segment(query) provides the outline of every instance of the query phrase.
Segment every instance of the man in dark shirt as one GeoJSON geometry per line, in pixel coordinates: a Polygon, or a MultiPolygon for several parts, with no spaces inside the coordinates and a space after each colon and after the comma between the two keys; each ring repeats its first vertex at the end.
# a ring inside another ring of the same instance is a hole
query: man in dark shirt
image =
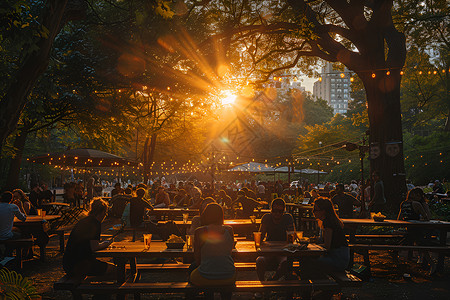
{"type": "Polygon", "coordinates": [[[239,216],[243,218],[248,218],[252,215],[254,215],[254,209],[263,205],[263,203],[253,199],[246,196],[245,191],[241,190],[237,193],[238,196],[236,200],[231,204],[231,207],[234,208],[236,204],[240,203],[242,207],[242,211],[239,216]]]}
{"type": "Polygon", "coordinates": [[[130,199],[130,223],[131,227],[137,227],[141,226],[143,222],[143,218],[146,212],[146,209],[153,210],[153,206],[145,199],[144,198],[145,193],[145,189],[141,188],[138,188],[136,192],[137,196],[130,199]]]}
{"type": "Polygon", "coordinates": [[[42,204],[43,203],[47,203],[54,202],[54,196],[52,192],[48,189],[48,185],[46,183],[42,183],[41,186],[41,190],[39,193],[39,199],[41,206],[42,204]]]}
{"type": "Polygon", "coordinates": [[[97,198],[92,201],[91,209],[87,217],[79,221],[75,226],[70,234],[63,260],[63,267],[66,273],[72,278],[75,283],[79,283],[87,276],[104,276],[108,275],[108,277],[115,278],[116,267],[114,265],[94,259],[93,252],[107,248],[110,244],[111,240],[100,242],[101,230],[101,225],[107,214],[108,205],[104,200],[97,198]]]}
{"type": "Polygon", "coordinates": [[[39,192],[40,194],[41,190],[38,184],[36,183],[32,185],[32,188],[29,195],[29,199],[32,205],[35,209],[40,208],[41,208],[41,202],[39,196],[39,192]]]}
{"type": "Polygon", "coordinates": [[[123,213],[126,206],[130,201],[132,197],[132,191],[129,187],[124,190],[124,194],[118,194],[112,197],[111,200],[111,205],[110,216],[117,218],[121,218],[123,213]]]}
{"type": "Polygon", "coordinates": [[[333,204],[338,205],[339,211],[339,217],[342,218],[353,218],[353,206],[358,206],[360,208],[361,204],[356,198],[349,194],[344,192],[344,185],[342,184],[337,184],[336,187],[336,194],[332,199],[333,204]]]}
{"type": "MultiPolygon", "coordinates": [[[[285,213],[285,204],[284,200],[280,198],[277,198],[273,200],[271,205],[272,209],[271,213],[266,214],[262,217],[260,229],[262,242],[266,237],[266,241],[276,241],[287,242],[287,232],[296,230],[295,229],[294,221],[292,215],[285,213]]],[[[286,257],[269,257],[259,256],[256,261],[256,269],[259,280],[264,282],[265,278],[265,273],[267,269],[275,269],[276,273],[268,280],[278,280],[281,276],[286,275],[289,269],[289,264],[286,257]]]]}
{"type": "Polygon", "coordinates": [[[114,186],[114,188],[115,189],[111,190],[111,197],[115,197],[114,196],[122,193],[123,191],[122,187],[121,189],[121,185],[118,181],[114,186]]]}

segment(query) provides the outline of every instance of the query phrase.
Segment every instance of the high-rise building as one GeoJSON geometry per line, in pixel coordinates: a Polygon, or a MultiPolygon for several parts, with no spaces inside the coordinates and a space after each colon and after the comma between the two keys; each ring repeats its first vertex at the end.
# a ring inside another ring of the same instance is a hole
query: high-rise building
{"type": "Polygon", "coordinates": [[[320,79],[314,83],[313,90],[313,96],[316,98],[321,98],[325,100],[334,110],[334,114],[339,113],[346,113],[348,109],[348,102],[351,100],[350,95],[350,74],[346,67],[344,71],[334,70],[331,63],[327,62],[322,69],[320,79]]]}

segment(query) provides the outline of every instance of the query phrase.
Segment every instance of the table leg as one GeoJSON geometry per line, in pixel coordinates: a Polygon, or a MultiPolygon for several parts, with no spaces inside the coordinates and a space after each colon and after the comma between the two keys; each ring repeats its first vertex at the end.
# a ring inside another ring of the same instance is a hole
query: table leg
{"type": "MultiPolygon", "coordinates": [[[[126,280],[126,270],[125,266],[126,262],[126,258],[123,258],[122,257],[114,259],[115,264],[117,265],[117,282],[119,285],[123,284],[126,280]]],[[[116,297],[117,300],[124,300],[126,299],[125,294],[117,294],[116,297]]]]}
{"type": "MultiPolygon", "coordinates": [[[[444,267],[445,253],[441,252],[439,252],[438,255],[437,270],[441,272],[445,271],[444,270],[444,267]]],[[[440,242],[440,246],[446,247],[447,231],[447,229],[441,229],[440,232],[440,236],[439,238],[440,242]]]]}

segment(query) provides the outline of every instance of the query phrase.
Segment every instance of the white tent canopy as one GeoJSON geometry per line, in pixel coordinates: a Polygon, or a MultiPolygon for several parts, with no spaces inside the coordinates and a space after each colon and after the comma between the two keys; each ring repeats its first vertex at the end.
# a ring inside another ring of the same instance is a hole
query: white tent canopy
{"type": "Polygon", "coordinates": [[[305,174],[327,174],[327,172],[311,169],[308,169],[308,168],[306,169],[302,169],[301,168],[300,173],[305,174]]]}
{"type": "Polygon", "coordinates": [[[284,173],[290,173],[288,172],[295,173],[302,173],[301,170],[291,168],[289,172],[289,170],[288,167],[277,167],[279,168],[275,168],[275,172],[284,173]]]}
{"type": "Polygon", "coordinates": [[[249,162],[249,163],[242,164],[232,168],[227,171],[242,172],[252,172],[256,173],[269,172],[275,172],[275,169],[271,167],[267,164],[253,162],[249,162]]]}

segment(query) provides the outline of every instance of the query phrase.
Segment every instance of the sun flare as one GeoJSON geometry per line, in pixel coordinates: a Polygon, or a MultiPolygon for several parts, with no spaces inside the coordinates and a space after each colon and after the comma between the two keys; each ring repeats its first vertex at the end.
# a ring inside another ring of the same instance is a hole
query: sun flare
{"type": "Polygon", "coordinates": [[[230,105],[234,103],[237,97],[237,96],[232,93],[233,92],[228,91],[224,93],[224,96],[221,101],[222,103],[222,105],[230,105]]]}

